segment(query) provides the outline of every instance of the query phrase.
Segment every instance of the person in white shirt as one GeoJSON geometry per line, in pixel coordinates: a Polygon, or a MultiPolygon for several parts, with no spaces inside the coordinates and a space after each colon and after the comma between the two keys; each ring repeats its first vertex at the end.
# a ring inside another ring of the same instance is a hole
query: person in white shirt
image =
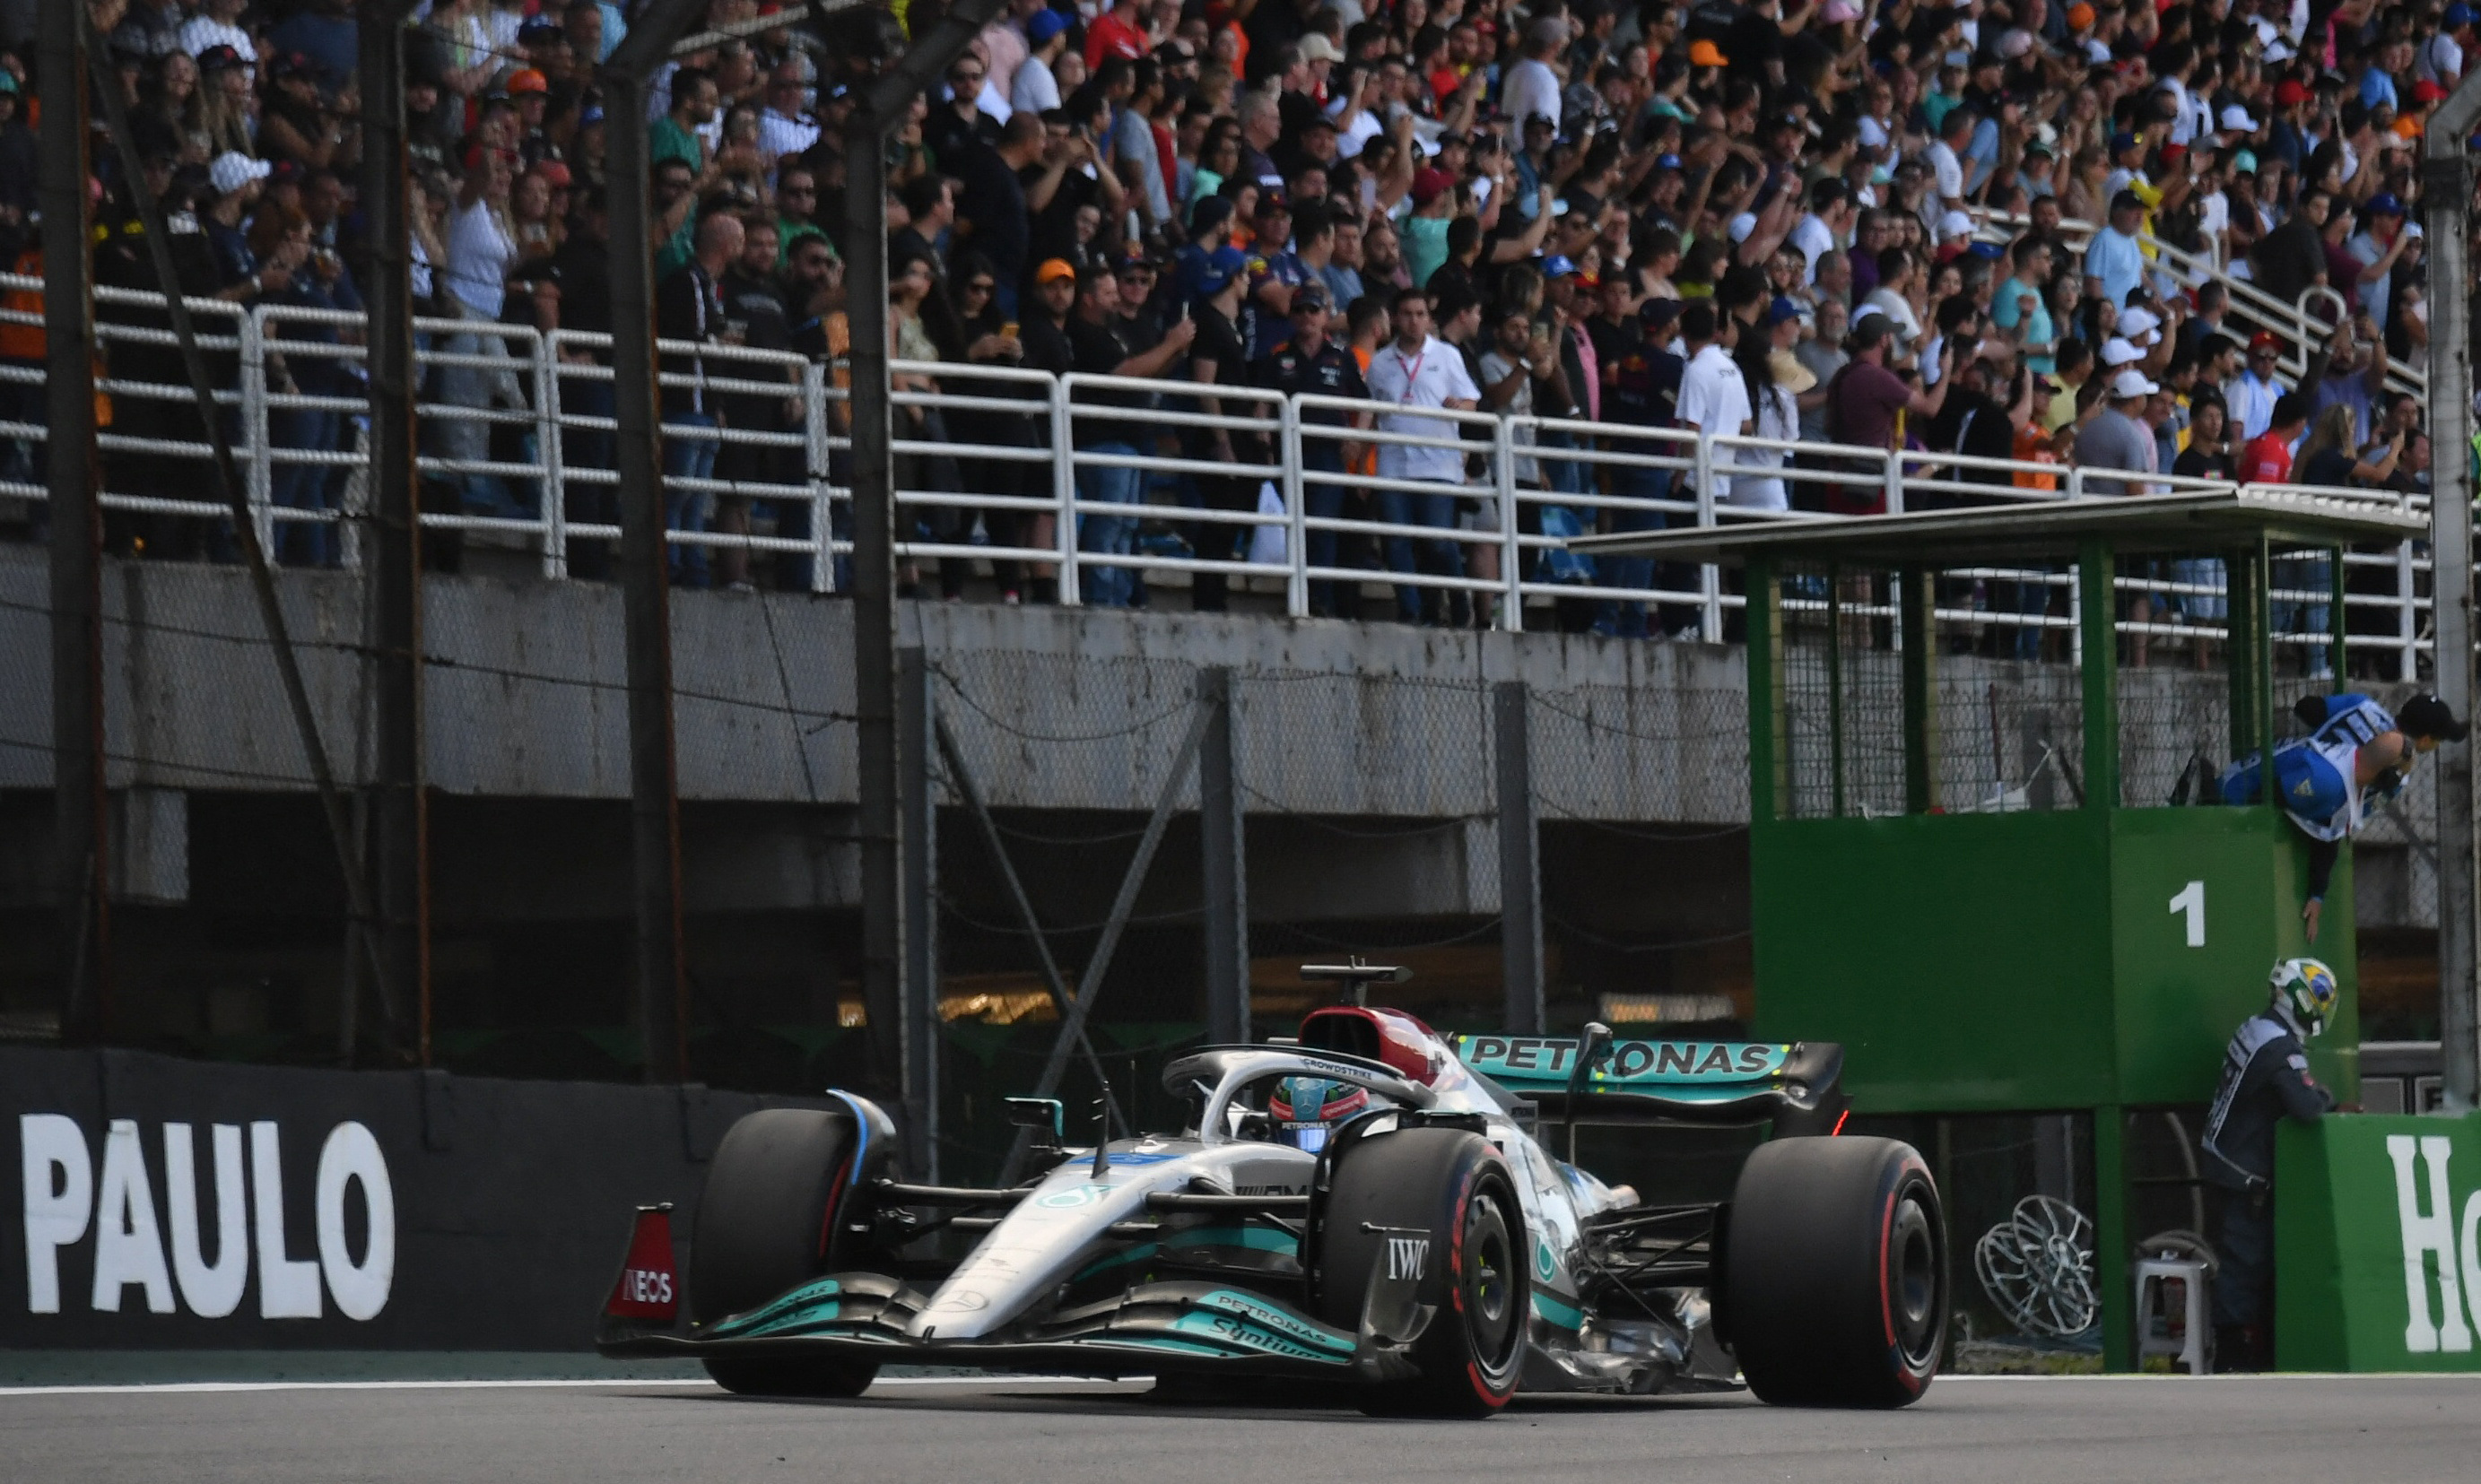
{"type": "Polygon", "coordinates": [[[1550,61],[1568,40],[1566,20],[1556,16],[1547,16],[1534,20],[1526,35],[1523,59],[1507,69],[1502,86],[1501,112],[1507,117],[1521,122],[1537,114],[1550,117],[1555,132],[1562,118],[1562,90],[1560,81],[1550,61]]]}
{"type": "Polygon", "coordinates": [[[1934,175],[1936,192],[1944,211],[1961,210],[1965,204],[1965,173],[1960,152],[1968,146],[1979,120],[1970,107],[1956,107],[1946,116],[1939,139],[1925,151],[1934,175]]]}
{"type": "Polygon", "coordinates": [[[1829,175],[1816,180],[1810,189],[1809,211],[1794,225],[1786,241],[1804,255],[1807,284],[1815,285],[1820,255],[1841,247],[1857,214],[1850,188],[1841,177],[1829,175]]]}
{"type": "Polygon", "coordinates": [[[770,74],[767,105],[759,118],[759,143],[762,154],[776,159],[802,154],[818,142],[822,129],[809,117],[804,105],[805,83],[798,63],[788,61],[777,65],[770,74]]]}
{"type": "MultiPolygon", "coordinates": [[[[1801,436],[1798,398],[1817,385],[1817,378],[1794,355],[1802,331],[1799,310],[1789,299],[1777,298],[1758,327],[1742,332],[1751,339],[1763,334],[1763,342],[1753,355],[1736,357],[1747,391],[1754,403],[1753,431],[1760,438],[1796,443],[1801,436]]],[[[1780,449],[1742,449],[1736,451],[1730,503],[1738,508],[1785,511],[1789,506],[1786,482],[1776,473],[1789,462],[1789,451],[1780,449]]]]}
{"type": "Polygon", "coordinates": [[[2259,330],[2249,343],[2246,367],[2224,387],[2228,415],[2238,430],[2233,443],[2243,446],[2263,433],[2271,424],[2275,403],[2289,389],[2276,377],[2282,349],[2280,340],[2270,331],[2259,330]]]}
{"type": "MultiPolygon", "coordinates": [[[[1397,293],[1391,309],[1396,341],[1373,355],[1365,378],[1371,398],[1382,409],[1374,424],[1380,431],[1438,441],[1417,445],[1391,442],[1379,444],[1377,473],[1382,480],[1436,483],[1437,492],[1384,488],[1375,491],[1379,521],[1390,526],[1453,530],[1457,519],[1457,493],[1464,484],[1465,454],[1456,421],[1419,414],[1415,409],[1474,410],[1481,397],[1458,349],[1433,336],[1430,296],[1416,288],[1397,293]]],[[[1449,538],[1423,539],[1417,544],[1409,535],[1392,534],[1383,538],[1387,565],[1396,572],[1462,576],[1462,547],[1449,538]]],[[[1398,617],[1409,624],[1423,621],[1425,608],[1435,614],[1442,605],[1423,602],[1423,590],[1411,585],[1397,586],[1398,617]]]]}
{"type": "MultiPolygon", "coordinates": [[[[1699,435],[1739,435],[1747,431],[1754,413],[1745,379],[1730,351],[1737,326],[1728,315],[1719,321],[1711,302],[1690,302],[1680,314],[1679,332],[1687,356],[1676,404],[1678,426],[1699,435]]],[[[1718,504],[1730,502],[1732,482],[1721,470],[1731,466],[1731,455],[1725,453],[1712,458],[1712,500],[1718,504]]]]}
{"type": "Polygon", "coordinates": [[[1011,84],[1009,102],[1013,111],[1039,114],[1061,106],[1061,99],[1053,65],[1066,46],[1066,20],[1056,11],[1045,9],[1036,11],[1027,23],[1028,58],[1016,68],[1011,84]]]}

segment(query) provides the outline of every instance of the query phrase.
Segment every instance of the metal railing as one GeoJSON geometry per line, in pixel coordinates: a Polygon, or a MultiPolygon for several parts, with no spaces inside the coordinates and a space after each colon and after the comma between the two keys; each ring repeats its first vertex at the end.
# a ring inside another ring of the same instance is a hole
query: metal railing
{"type": "MultiPolygon", "coordinates": [[[[2175,282],[2191,290],[2212,280],[2222,285],[2237,317],[2271,330],[2284,345],[2278,367],[2296,383],[2345,316],[2346,300],[2335,288],[2314,284],[2287,304],[2250,280],[2233,273],[2214,252],[2194,252],[2140,232],[2138,243],[2175,282]]],[[[2026,215],[1977,207],[1972,211],[1985,240],[2004,242],[2030,223],[2026,215]]],[[[2427,367],[2390,358],[2386,381],[2388,388],[2427,399],[2427,367]]],[[[2059,240],[2080,254],[2100,226],[2081,219],[2061,219],[2059,240]]]]}
{"type": "MultiPolygon", "coordinates": [[[[1298,617],[1388,595],[1409,618],[1429,595],[1460,594],[1505,629],[1575,617],[1578,603],[1624,633],[1648,620],[1719,640],[1741,598],[1716,568],[1568,553],[1568,534],[1759,520],[1837,518],[1795,508],[1826,491],[1885,508],[2111,498],[2128,474],[2075,466],[1424,407],[1417,417],[1453,429],[1447,438],[1401,427],[1407,412],[1364,401],[955,363],[895,362],[901,561],[994,563],[1056,581],[1060,604],[1124,604],[1139,581],[1217,578],[1298,617]],[[1444,456],[1425,479],[1403,466],[1421,452],[1444,456]]],[[[616,541],[607,336],[456,319],[417,321],[424,527],[531,553],[545,579],[568,578],[585,549],[616,541]]],[[[846,395],[825,366],[786,351],[659,342],[666,399],[725,408],[724,427],[666,425],[668,540],[684,581],[720,552],[777,558],[776,584],[835,591],[849,551],[846,395]]],[[[204,350],[233,374],[218,400],[261,535],[286,563],[356,566],[367,472],[356,317],[196,299],[204,350]]],[[[210,558],[226,517],[187,385],[116,373],[98,382],[118,414],[102,435],[105,511],[123,519],[197,523],[210,558]]],[[[2432,642],[2425,545],[2347,553],[2347,647],[2409,681],[2432,642]]],[[[2057,593],[2037,611],[1941,610],[1953,623],[2075,632],[2073,585],[2056,573],[1994,569],[1954,575],[2057,593]]],[[[2195,621],[2124,622],[2126,632],[2220,639],[2220,583],[2134,574],[2119,580],[2195,621]]],[[[172,355],[170,331],[137,321],[154,297],[104,289],[99,348],[117,367],[133,351],[172,355]]],[[[44,491],[0,459],[0,496],[39,503],[44,491]]],[[[0,421],[0,440],[30,454],[45,435],[39,423],[0,421]]],[[[2285,587],[2274,599],[2295,616],[2325,607],[2331,592],[2285,587]]],[[[2145,474],[2150,488],[2214,489],[2233,485],[2145,474]]],[[[40,385],[40,369],[0,365],[0,384],[40,385]]],[[[2278,638],[2313,654],[2327,637],[2304,628],[2278,638]]]]}

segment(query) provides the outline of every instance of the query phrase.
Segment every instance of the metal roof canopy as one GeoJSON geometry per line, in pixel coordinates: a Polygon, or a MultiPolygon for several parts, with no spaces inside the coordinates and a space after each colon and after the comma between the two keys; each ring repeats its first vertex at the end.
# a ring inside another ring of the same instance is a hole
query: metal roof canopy
{"type": "Polygon", "coordinates": [[[1727,526],[1580,537],[1566,544],[1580,553],[1642,555],[1669,560],[1738,565],[1758,558],[1833,562],[1852,567],[1934,567],[2004,561],[2072,560],[2084,543],[2099,541],[2120,555],[2192,553],[2258,543],[2325,547],[2428,537],[2430,520],[2394,500],[2337,493],[2264,492],[2245,489],[1918,511],[1843,519],[1815,518],[1755,521],[1727,526]]]}

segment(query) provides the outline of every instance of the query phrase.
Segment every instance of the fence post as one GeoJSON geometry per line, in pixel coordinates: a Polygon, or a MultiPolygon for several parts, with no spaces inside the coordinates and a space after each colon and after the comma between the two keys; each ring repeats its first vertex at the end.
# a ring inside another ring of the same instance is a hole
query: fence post
{"type": "Polygon", "coordinates": [[[1904,509],[1904,493],[1902,482],[1903,461],[1899,452],[1890,450],[1886,456],[1884,479],[1886,514],[1901,514],[1904,509]]]}
{"type": "Polygon", "coordinates": [[[1523,555],[1519,526],[1519,499],[1514,474],[1513,419],[1502,415],[1494,430],[1493,473],[1500,516],[1504,612],[1500,626],[1510,633],[1524,631],[1522,568],[1523,555]]]}
{"type": "Polygon", "coordinates": [[[923,648],[909,647],[898,651],[897,690],[903,972],[900,1029],[905,1168],[919,1179],[935,1183],[939,1174],[939,999],[935,898],[936,794],[931,774],[934,736],[927,657],[923,648]]]}
{"type": "MultiPolygon", "coordinates": [[[[1716,506],[1714,498],[1714,455],[1711,432],[1700,430],[1695,447],[1697,523],[1701,529],[1712,529],[1716,523],[1716,506]]],[[[1712,565],[1707,564],[1700,567],[1701,607],[1700,617],[1701,639],[1709,643],[1720,642],[1721,635],[1718,570],[1712,565]]]]}
{"type": "Polygon", "coordinates": [[[1078,516],[1075,505],[1075,469],[1070,391],[1066,378],[1057,378],[1050,383],[1050,410],[1054,462],[1054,496],[1058,510],[1055,539],[1060,557],[1057,581],[1058,606],[1075,607],[1082,603],[1078,550],[1078,516]]]}
{"type": "Polygon", "coordinates": [[[1206,729],[1199,747],[1199,793],[1206,957],[1206,1033],[1209,1044],[1242,1045],[1251,1040],[1244,812],[1235,741],[1232,670],[1219,666],[1201,669],[1197,675],[1197,701],[1207,712],[1206,729]]]}
{"type": "Polygon", "coordinates": [[[561,580],[567,576],[564,479],[561,441],[561,402],[559,350],[560,330],[535,337],[535,371],[538,383],[536,422],[537,458],[542,470],[540,512],[544,527],[543,573],[547,579],[561,580]]]}
{"type": "MultiPolygon", "coordinates": [[[[272,502],[272,460],[263,320],[265,308],[253,310],[237,322],[244,431],[248,441],[248,491],[252,519],[261,545],[274,560],[276,550],[272,502]]],[[[208,416],[219,415],[217,408],[201,409],[208,416]]]]}
{"type": "Polygon", "coordinates": [[[815,360],[804,368],[802,386],[807,476],[812,525],[813,569],[810,586],[814,594],[833,591],[832,504],[830,493],[831,451],[827,405],[827,367],[815,360]]]}
{"type": "Polygon", "coordinates": [[[1535,813],[1529,755],[1528,689],[1523,680],[1495,683],[1493,700],[1504,997],[1503,1028],[1510,1034],[1540,1034],[1544,1027],[1543,952],[1535,813]]]}
{"type": "Polygon", "coordinates": [[[1306,482],[1302,469],[1304,446],[1296,393],[1279,403],[1279,452],[1285,484],[1283,494],[1288,521],[1287,543],[1287,613],[1295,619],[1309,613],[1309,596],[1305,498],[1306,482]]]}
{"type": "Polygon", "coordinates": [[[2395,575],[2398,610],[2397,638],[2399,654],[2399,681],[2409,684],[2416,681],[2416,597],[2413,543],[2409,540],[2399,543],[2395,557],[2395,575]]]}

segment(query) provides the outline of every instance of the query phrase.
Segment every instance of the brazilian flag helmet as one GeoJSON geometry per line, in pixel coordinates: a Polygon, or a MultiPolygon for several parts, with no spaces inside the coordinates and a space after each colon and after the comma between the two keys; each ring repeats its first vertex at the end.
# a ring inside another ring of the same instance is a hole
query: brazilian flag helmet
{"type": "Polygon", "coordinates": [[[2270,977],[2273,1009],[2304,1038],[2313,1037],[2323,1032],[2337,1005],[2339,988],[2336,975],[2320,960],[2303,957],[2283,960],[2276,965],[2270,977]]]}

